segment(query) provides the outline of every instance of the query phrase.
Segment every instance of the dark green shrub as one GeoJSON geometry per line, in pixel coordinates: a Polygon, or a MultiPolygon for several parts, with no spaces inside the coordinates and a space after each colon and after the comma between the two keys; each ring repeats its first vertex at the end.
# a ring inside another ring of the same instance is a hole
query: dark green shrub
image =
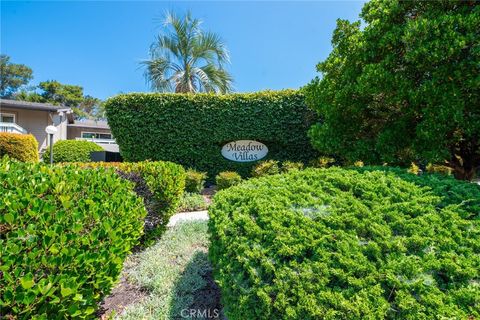
{"type": "MultiPolygon", "coordinates": [[[[64,162],[91,162],[90,153],[94,151],[103,151],[104,149],[100,146],[95,143],[90,141],[74,140],[61,140],[54,143],[53,148],[53,159],[55,163],[64,162]]],[[[50,156],[50,151],[48,148],[43,155],[44,162],[49,162],[50,156]]]]}
{"type": "Polygon", "coordinates": [[[191,193],[199,193],[203,190],[205,182],[207,178],[207,174],[203,172],[199,172],[192,169],[188,169],[187,171],[186,169],[185,191],[191,193]]]}
{"type": "Polygon", "coordinates": [[[259,177],[267,175],[272,175],[280,173],[280,169],[278,163],[278,161],[272,160],[265,160],[267,161],[262,161],[260,162],[253,168],[251,173],[252,177],[259,177]]]}
{"type": "Polygon", "coordinates": [[[239,184],[242,180],[241,176],[238,173],[230,171],[226,171],[224,172],[220,172],[216,177],[216,186],[218,190],[220,190],[228,188],[235,185],[239,184]]]}
{"type": "Polygon", "coordinates": [[[333,49],[327,58],[316,65],[319,76],[304,88],[307,103],[317,111],[322,121],[311,128],[310,133],[313,145],[322,153],[333,154],[342,159],[352,161],[361,159],[368,163],[391,163],[407,167],[412,161],[440,162],[447,160],[456,177],[462,179],[472,179],[480,166],[480,95],[478,74],[480,9],[478,1],[368,1],[363,5],[359,20],[351,22],[344,19],[338,19],[332,38],[333,49]]]}
{"type": "MultiPolygon", "coordinates": [[[[404,180],[392,173],[364,170],[362,174],[354,170],[332,168],[328,169],[311,169],[254,179],[218,193],[209,209],[209,230],[211,242],[209,257],[214,266],[214,275],[221,288],[225,314],[229,320],[242,319],[429,319],[440,318],[459,319],[478,318],[480,314],[480,288],[478,281],[480,274],[480,222],[478,212],[465,204],[441,206],[442,199],[429,187],[422,187],[404,180]]],[[[474,195],[479,200],[479,188],[474,195]]],[[[465,202],[472,200],[464,197],[465,202]]]]}
{"type": "Polygon", "coordinates": [[[180,203],[178,210],[180,212],[188,212],[201,210],[205,210],[208,206],[203,196],[197,193],[193,193],[185,192],[181,198],[180,203]]]}
{"type": "Polygon", "coordinates": [[[316,121],[315,113],[306,107],[303,95],[297,91],[285,90],[286,91],[220,95],[206,94],[174,94],[144,93],[124,94],[111,98],[105,104],[109,125],[121,149],[122,155],[126,161],[159,160],[167,160],[207,173],[212,178],[222,171],[235,171],[245,177],[249,175],[255,162],[235,162],[225,159],[221,153],[222,146],[231,141],[250,139],[264,143],[270,149],[266,159],[301,161],[305,162],[316,155],[307,136],[308,127],[316,121]]]}
{"type": "Polygon", "coordinates": [[[24,134],[8,133],[0,132],[0,158],[6,155],[14,159],[25,162],[38,162],[39,158],[38,151],[38,143],[34,136],[30,134],[24,134]]]}
{"type": "Polygon", "coordinates": [[[99,302],[109,292],[119,275],[125,258],[142,234],[143,219],[146,214],[142,201],[135,194],[131,183],[119,178],[112,169],[80,170],[73,166],[50,166],[9,161],[5,159],[0,162],[0,245],[1,249],[0,274],[0,317],[8,319],[57,319],[86,317],[93,318],[99,302]]]}
{"type": "Polygon", "coordinates": [[[284,173],[294,170],[301,170],[304,168],[304,164],[301,162],[284,161],[282,164],[282,166],[281,171],[284,173]]]}

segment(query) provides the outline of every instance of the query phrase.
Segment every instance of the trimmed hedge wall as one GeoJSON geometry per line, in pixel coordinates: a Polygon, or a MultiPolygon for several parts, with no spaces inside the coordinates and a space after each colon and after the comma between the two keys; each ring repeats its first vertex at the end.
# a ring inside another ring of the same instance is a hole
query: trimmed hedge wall
{"type": "Polygon", "coordinates": [[[142,234],[144,218],[146,214],[142,200],[135,195],[132,183],[120,178],[112,169],[87,170],[72,166],[53,166],[25,163],[3,159],[0,164],[0,318],[11,319],[48,319],[93,318],[99,302],[108,294],[119,276],[125,258],[142,234]]]}
{"type": "Polygon", "coordinates": [[[224,310],[228,319],[429,319],[437,318],[460,319],[478,318],[480,314],[480,241],[480,221],[477,209],[468,203],[480,199],[480,189],[477,185],[451,180],[447,184],[457,183],[469,195],[461,200],[454,194],[447,192],[440,197],[436,192],[442,190],[442,181],[425,177],[423,186],[403,180],[393,173],[366,170],[362,173],[338,168],[312,169],[253,179],[218,193],[209,209],[210,259],[214,267],[214,275],[221,288],[224,310]]]}
{"type": "Polygon", "coordinates": [[[140,93],[124,94],[108,99],[105,105],[109,124],[119,146],[123,157],[126,161],[157,160],[169,160],[208,173],[210,182],[220,171],[237,171],[243,176],[248,176],[255,162],[239,163],[225,159],[221,154],[221,147],[228,142],[249,139],[264,143],[270,149],[266,159],[301,161],[305,162],[316,155],[307,136],[307,131],[316,118],[314,112],[308,109],[301,93],[291,90],[284,91],[221,95],[207,94],[180,94],[140,93]]]}
{"type": "MultiPolygon", "coordinates": [[[[90,141],[74,140],[61,140],[54,143],[53,148],[53,159],[55,163],[66,162],[90,162],[91,160],[90,153],[94,151],[103,151],[104,149],[96,143],[90,141]]],[[[45,162],[49,162],[50,156],[50,150],[51,149],[47,148],[43,155],[43,159],[45,162]]]]}
{"type": "Polygon", "coordinates": [[[7,155],[12,158],[25,162],[38,162],[39,158],[38,149],[38,143],[34,136],[30,134],[26,135],[24,134],[10,133],[6,133],[0,132],[0,158],[7,155]]]}

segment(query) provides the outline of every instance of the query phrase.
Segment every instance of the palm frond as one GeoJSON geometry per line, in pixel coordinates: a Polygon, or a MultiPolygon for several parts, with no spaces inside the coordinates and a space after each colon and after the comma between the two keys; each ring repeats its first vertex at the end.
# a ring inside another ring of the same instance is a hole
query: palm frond
{"type": "Polygon", "coordinates": [[[146,60],[141,62],[145,67],[146,69],[144,73],[147,82],[150,83],[152,90],[163,92],[171,91],[172,89],[171,82],[168,80],[170,71],[174,70],[171,66],[169,61],[165,59],[159,58],[154,58],[156,59],[146,60]]]}
{"type": "Polygon", "coordinates": [[[232,77],[223,67],[225,63],[229,63],[229,53],[219,36],[210,32],[202,32],[200,27],[201,21],[192,17],[191,13],[187,12],[182,18],[174,13],[167,13],[164,22],[164,32],[156,37],[156,41],[150,46],[150,59],[140,63],[145,67],[145,77],[152,89],[157,91],[192,92],[219,92],[223,93],[232,91],[232,77]]]}

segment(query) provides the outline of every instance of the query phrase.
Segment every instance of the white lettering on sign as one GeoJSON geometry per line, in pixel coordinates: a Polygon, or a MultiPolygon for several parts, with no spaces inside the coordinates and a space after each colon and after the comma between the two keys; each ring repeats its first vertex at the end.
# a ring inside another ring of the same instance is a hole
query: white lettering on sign
{"type": "Polygon", "coordinates": [[[221,152],[222,156],[229,160],[240,162],[249,162],[259,160],[263,158],[267,155],[268,151],[267,146],[260,142],[255,141],[251,140],[238,140],[227,143],[223,146],[221,152]]]}

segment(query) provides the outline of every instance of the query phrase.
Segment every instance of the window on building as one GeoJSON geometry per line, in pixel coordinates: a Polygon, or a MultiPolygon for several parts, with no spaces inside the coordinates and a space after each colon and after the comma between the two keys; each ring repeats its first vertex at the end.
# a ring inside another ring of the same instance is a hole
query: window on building
{"type": "Polygon", "coordinates": [[[9,123],[15,123],[15,116],[14,114],[4,113],[0,113],[0,122],[9,123]]]}
{"type": "Polygon", "coordinates": [[[81,135],[82,138],[93,139],[91,138],[98,139],[112,139],[112,135],[109,133],[102,133],[86,132],[82,132],[81,135]]]}

